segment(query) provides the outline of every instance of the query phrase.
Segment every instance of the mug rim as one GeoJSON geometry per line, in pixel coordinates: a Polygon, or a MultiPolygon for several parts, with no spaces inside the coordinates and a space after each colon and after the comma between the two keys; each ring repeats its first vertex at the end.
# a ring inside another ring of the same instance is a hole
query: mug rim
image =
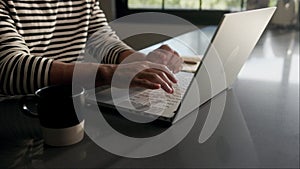
{"type": "Polygon", "coordinates": [[[41,93],[42,92],[48,89],[53,88],[61,88],[65,87],[66,88],[70,87],[72,90],[72,94],[66,97],[75,97],[85,94],[86,91],[85,88],[81,87],[77,87],[80,88],[80,92],[79,92],[75,94],[73,94],[73,87],[75,86],[69,85],[49,85],[51,86],[46,86],[41,88],[37,90],[36,89],[35,95],[39,97],[40,98],[44,98],[48,96],[42,96],[41,93]]]}

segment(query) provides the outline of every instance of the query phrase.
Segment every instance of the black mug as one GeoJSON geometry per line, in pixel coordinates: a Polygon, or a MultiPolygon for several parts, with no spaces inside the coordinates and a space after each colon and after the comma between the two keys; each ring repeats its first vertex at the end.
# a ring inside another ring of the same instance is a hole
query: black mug
{"type": "Polygon", "coordinates": [[[86,93],[84,89],[80,87],[73,87],[70,85],[59,85],[55,86],[50,86],[40,89],[35,92],[35,96],[28,96],[24,97],[21,101],[21,109],[25,114],[30,116],[39,118],[44,139],[46,144],[52,146],[65,146],[74,144],[79,142],[83,139],[84,135],[84,120],[82,114],[81,108],[85,103],[85,95],[86,93]],[[30,100],[32,102],[35,104],[34,108],[29,108],[28,104],[30,100]],[[35,112],[31,109],[36,109],[36,112],[35,112]],[[75,110],[75,105],[76,106],[77,114],[75,110]]]}

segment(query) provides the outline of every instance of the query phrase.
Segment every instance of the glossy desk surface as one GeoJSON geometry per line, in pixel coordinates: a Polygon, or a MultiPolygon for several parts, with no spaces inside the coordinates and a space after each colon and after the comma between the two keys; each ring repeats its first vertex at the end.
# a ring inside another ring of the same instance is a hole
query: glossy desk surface
{"type": "MultiPolygon", "coordinates": [[[[185,139],[172,149],[162,154],[152,157],[139,159],[127,158],[111,154],[98,146],[87,136],[79,143],[73,146],[57,148],[44,145],[41,135],[39,121],[25,116],[19,111],[18,98],[1,98],[0,107],[0,168],[16,167],[29,168],[187,168],[228,167],[266,167],[273,168],[278,167],[299,168],[299,31],[287,30],[267,30],[261,39],[250,58],[245,65],[232,89],[228,91],[225,110],[220,122],[212,136],[205,143],[199,143],[198,139],[206,118],[210,103],[204,105],[194,112],[188,118],[194,117],[198,114],[196,123],[185,139]]],[[[196,38],[200,33],[197,31],[181,36],[181,38],[189,39],[192,45],[197,46],[200,42],[196,38]]],[[[214,30],[209,28],[202,29],[211,36],[214,30]]],[[[178,49],[179,53],[190,55],[186,51],[178,49]]],[[[162,130],[157,126],[151,126],[152,130],[162,130]]],[[[122,121],[114,116],[116,125],[122,121]]],[[[202,53],[203,45],[197,52],[202,53]]],[[[135,130],[131,125],[127,130],[135,130]]]]}

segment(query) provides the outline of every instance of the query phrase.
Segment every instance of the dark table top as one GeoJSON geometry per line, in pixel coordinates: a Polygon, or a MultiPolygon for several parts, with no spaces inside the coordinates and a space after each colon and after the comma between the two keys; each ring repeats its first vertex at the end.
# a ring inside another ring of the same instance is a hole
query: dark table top
{"type": "MultiPolygon", "coordinates": [[[[299,168],[299,31],[287,30],[267,30],[263,36],[249,59],[243,68],[232,89],[223,93],[193,112],[187,117],[170,128],[154,125],[139,127],[133,125],[127,126],[123,119],[113,115],[107,115],[112,123],[127,132],[135,134],[141,133],[145,135],[168,130],[175,132],[192,119],[197,120],[185,138],[174,147],[163,153],[149,158],[131,158],[115,155],[97,145],[89,136],[93,135],[101,139],[106,139],[112,136],[106,133],[90,130],[89,135],[85,135],[84,140],[77,144],[65,147],[51,147],[44,145],[38,120],[24,115],[19,111],[19,97],[0,98],[0,168],[16,167],[29,168],[144,168],[187,168],[228,167],[268,167],[273,168],[278,167],[299,168]],[[208,116],[209,109],[212,102],[217,103],[226,94],[225,109],[216,128],[207,140],[202,143],[201,136],[205,129],[205,122],[208,116]]],[[[137,147],[125,145],[120,145],[128,148],[129,154],[149,144],[145,142],[137,147]]],[[[195,31],[180,37],[195,40],[194,36],[199,34],[195,31]]],[[[174,141],[176,135],[171,134],[168,141],[174,141]]],[[[155,144],[155,149],[160,146],[155,144]]]]}

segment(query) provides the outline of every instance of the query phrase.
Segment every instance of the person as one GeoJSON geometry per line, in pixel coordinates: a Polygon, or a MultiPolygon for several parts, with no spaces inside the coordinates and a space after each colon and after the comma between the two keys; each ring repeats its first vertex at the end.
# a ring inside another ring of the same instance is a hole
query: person
{"type": "Polygon", "coordinates": [[[174,90],[172,85],[177,82],[175,75],[181,68],[183,62],[178,53],[165,44],[147,55],[142,54],[134,50],[119,39],[115,32],[110,28],[97,0],[69,0],[65,1],[57,0],[38,1],[12,0],[0,0],[0,93],[7,95],[32,94],[38,89],[50,85],[58,85],[71,84],[75,65],[81,67],[80,75],[83,80],[90,75],[92,70],[97,69],[97,75],[95,80],[97,86],[107,85],[111,85],[112,77],[115,76],[125,78],[129,77],[138,70],[142,69],[132,80],[131,87],[142,87],[150,89],[157,89],[161,88],[171,94],[174,90]],[[101,58],[98,63],[76,62],[83,59],[80,54],[83,49],[97,59],[101,58]],[[87,44],[87,40],[93,38],[93,43],[87,44]],[[129,56],[133,56],[129,62],[129,56]],[[121,70],[116,73],[116,69],[121,70]]]}

